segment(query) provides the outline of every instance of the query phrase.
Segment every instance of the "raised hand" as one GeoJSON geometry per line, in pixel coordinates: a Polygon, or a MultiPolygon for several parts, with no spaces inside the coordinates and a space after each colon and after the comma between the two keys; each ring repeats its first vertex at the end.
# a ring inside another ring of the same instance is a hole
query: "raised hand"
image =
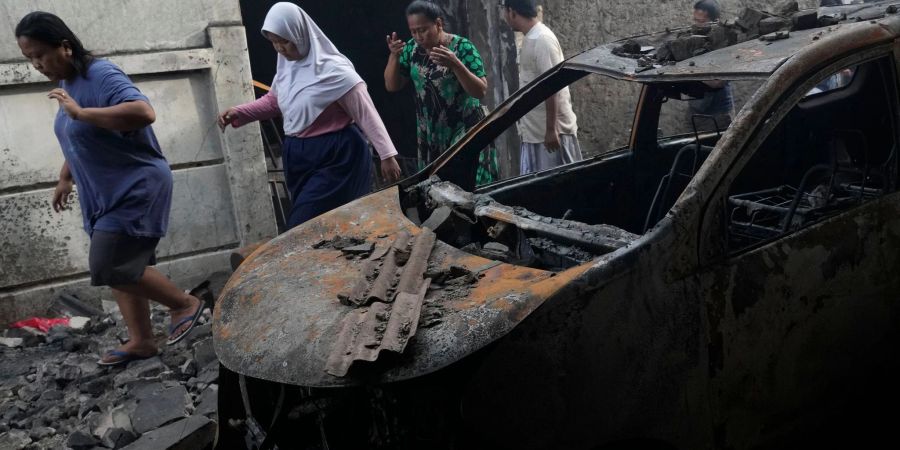
{"type": "Polygon", "coordinates": [[[399,40],[396,32],[394,32],[390,35],[386,36],[387,45],[390,51],[392,56],[399,56],[403,49],[406,44],[401,40],[399,40]]]}
{"type": "Polygon", "coordinates": [[[70,117],[77,120],[82,109],[75,100],[71,98],[65,90],[61,88],[55,88],[47,95],[50,98],[58,101],[59,105],[66,113],[70,117]]]}
{"type": "Polygon", "coordinates": [[[456,54],[441,44],[440,46],[434,47],[429,54],[429,58],[435,63],[441,66],[453,69],[453,68],[461,65],[461,61],[457,58],[456,54]]]}
{"type": "Polygon", "coordinates": [[[223,133],[229,124],[230,126],[237,118],[237,114],[235,108],[232,107],[225,111],[219,114],[217,122],[219,127],[223,133]]]}
{"type": "Polygon", "coordinates": [[[397,161],[395,157],[391,157],[381,161],[381,167],[380,167],[382,175],[386,182],[391,183],[395,182],[399,180],[401,175],[401,170],[397,161]]]}

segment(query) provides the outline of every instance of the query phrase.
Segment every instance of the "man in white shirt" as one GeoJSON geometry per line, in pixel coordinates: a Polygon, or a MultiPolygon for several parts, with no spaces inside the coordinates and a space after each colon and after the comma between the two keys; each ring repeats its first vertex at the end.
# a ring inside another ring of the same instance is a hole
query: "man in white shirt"
{"type": "MultiPolygon", "coordinates": [[[[518,122],[518,130],[522,141],[520,170],[522,174],[550,169],[559,165],[582,160],[582,155],[577,136],[577,120],[572,108],[571,98],[568,88],[564,88],[528,113],[518,122]]],[[[502,0],[500,4],[505,19],[512,29],[525,34],[519,54],[519,76],[520,86],[525,86],[540,75],[563,61],[564,55],[555,34],[537,18],[538,14],[537,7],[534,0],[502,0]]]]}

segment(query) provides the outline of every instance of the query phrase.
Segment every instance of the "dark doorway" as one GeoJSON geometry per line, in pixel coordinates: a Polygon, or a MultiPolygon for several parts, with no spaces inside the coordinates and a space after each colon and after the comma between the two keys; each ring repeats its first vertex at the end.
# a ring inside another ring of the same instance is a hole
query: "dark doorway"
{"type": "MultiPolygon", "coordinates": [[[[369,0],[343,0],[336,2],[301,0],[293,1],[306,11],[342,53],[352,61],[357,71],[367,84],[369,92],[401,156],[413,158],[416,154],[415,127],[415,110],[411,92],[388,93],[384,88],[383,73],[388,56],[385,36],[394,31],[405,38],[409,37],[405,14],[405,9],[410,0],[383,0],[376,2],[369,0]]],[[[266,13],[276,0],[240,0],[241,10],[247,34],[249,55],[254,80],[270,85],[275,74],[276,52],[260,32],[266,13]]]]}

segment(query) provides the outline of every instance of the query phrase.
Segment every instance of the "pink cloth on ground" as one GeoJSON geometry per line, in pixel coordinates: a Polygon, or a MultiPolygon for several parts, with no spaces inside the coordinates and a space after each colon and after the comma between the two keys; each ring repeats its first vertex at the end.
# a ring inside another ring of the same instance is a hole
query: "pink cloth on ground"
{"type": "MultiPolygon", "coordinates": [[[[365,83],[359,83],[336,102],[332,104],[323,111],[310,126],[300,133],[292,136],[301,138],[318,136],[344,129],[352,123],[357,123],[365,135],[372,143],[382,160],[389,158],[398,154],[370,97],[367,92],[365,83]]],[[[277,97],[270,92],[255,101],[238,106],[234,108],[237,116],[231,124],[236,128],[258,120],[266,120],[279,116],[281,112],[278,106],[277,97]]]]}

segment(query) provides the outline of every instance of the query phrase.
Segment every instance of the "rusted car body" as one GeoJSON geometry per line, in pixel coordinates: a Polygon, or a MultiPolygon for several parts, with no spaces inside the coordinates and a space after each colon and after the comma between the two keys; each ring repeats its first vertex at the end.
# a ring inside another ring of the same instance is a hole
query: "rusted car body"
{"type": "MultiPolygon", "coordinates": [[[[802,430],[817,430],[870,382],[873,371],[896,369],[900,276],[900,195],[897,191],[899,17],[885,2],[819,10],[819,14],[843,14],[837,24],[792,32],[787,39],[749,40],[666,65],[639,66],[637,59],[614,54],[621,42],[600,46],[572,58],[513,95],[461,141],[420,174],[319,217],[269,242],[251,255],[230,279],[215,308],[215,349],[223,365],[243,378],[282,388],[260,411],[282,442],[300,442],[299,429],[312,430],[311,442],[330,441],[329,448],[474,448],[559,449],[616,448],[756,448],[782,445],[802,430]],[[469,170],[478,151],[550,94],[591,73],[643,85],[628,147],[550,171],[518,177],[475,190],[469,170]],[[657,136],[661,104],[705,89],[704,80],[759,80],[761,86],[725,130],[666,137],[657,136]],[[847,67],[855,74],[847,84],[815,94],[816,86],[847,67]],[[410,289],[379,285],[379,275],[389,265],[401,279],[415,280],[410,289]],[[285,432],[275,429],[309,419],[316,425],[285,432]],[[290,387],[302,387],[296,397],[284,398],[290,387]]],[[[652,45],[671,38],[675,31],[642,37],[652,45]]]]}

